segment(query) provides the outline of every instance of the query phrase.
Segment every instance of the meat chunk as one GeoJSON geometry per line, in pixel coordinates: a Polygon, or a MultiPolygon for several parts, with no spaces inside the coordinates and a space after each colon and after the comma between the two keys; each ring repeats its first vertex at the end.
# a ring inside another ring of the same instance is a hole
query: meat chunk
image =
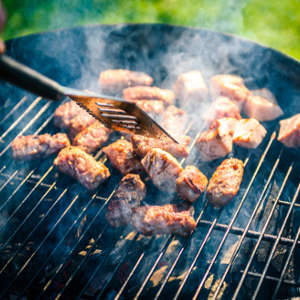
{"type": "Polygon", "coordinates": [[[138,207],[141,201],[145,198],[146,192],[146,188],[139,175],[133,174],[128,174],[123,177],[120,183],[118,188],[114,194],[107,209],[106,216],[107,219],[110,224],[115,227],[124,226],[130,223],[133,211],[133,209],[138,207]]]}
{"type": "Polygon", "coordinates": [[[206,121],[210,123],[218,119],[228,117],[237,119],[241,119],[240,111],[238,105],[233,101],[226,97],[218,97],[210,106],[208,111],[204,117],[206,121]]]}
{"type": "Polygon", "coordinates": [[[99,122],[87,112],[85,111],[83,111],[71,120],[68,127],[68,133],[71,139],[74,139],[76,135],[91,125],[95,122],[99,122]]]}
{"type": "Polygon", "coordinates": [[[120,139],[115,142],[103,148],[103,152],[107,155],[111,163],[114,167],[120,171],[120,173],[124,175],[128,173],[137,173],[142,172],[143,168],[139,160],[136,156],[134,152],[132,143],[124,139],[120,139]]]}
{"type": "Polygon", "coordinates": [[[111,131],[98,121],[97,121],[76,135],[73,141],[73,145],[80,147],[82,149],[88,153],[92,153],[101,147],[108,139],[111,132],[111,131]]]}
{"type": "Polygon", "coordinates": [[[141,233],[145,235],[164,234],[177,234],[183,236],[189,236],[196,227],[196,223],[194,219],[191,215],[189,211],[185,210],[180,210],[176,205],[168,204],[161,206],[144,206],[136,208],[132,217],[132,223],[136,230],[141,233]]]}
{"type": "Polygon", "coordinates": [[[62,149],[71,145],[66,134],[62,133],[58,133],[51,136],[50,134],[36,135],[20,136],[15,139],[14,140],[11,145],[12,149],[12,154],[14,158],[19,159],[29,160],[41,158],[44,158],[58,152],[62,149]]]}
{"type": "Polygon", "coordinates": [[[237,122],[239,122],[233,118],[223,118],[214,122],[209,129],[200,134],[200,135],[196,142],[196,145],[199,151],[200,159],[204,161],[211,161],[219,158],[224,157],[229,154],[232,150],[232,142],[237,122]]]}
{"type": "Polygon", "coordinates": [[[129,100],[160,100],[167,104],[173,104],[173,103],[175,99],[175,95],[173,91],[166,89],[162,89],[157,87],[141,86],[136,86],[134,87],[130,87],[123,90],[123,95],[124,99],[129,100]]]}
{"type": "Polygon", "coordinates": [[[300,145],[300,113],[299,113],[287,119],[283,120],[280,121],[280,128],[278,138],[278,140],[286,146],[289,147],[299,147],[300,145]]]}
{"type": "Polygon", "coordinates": [[[244,111],[245,113],[248,117],[257,119],[259,121],[270,121],[275,119],[283,115],[283,112],[279,105],[260,96],[256,96],[252,95],[247,98],[247,100],[244,106],[244,111]]]}
{"type": "Polygon", "coordinates": [[[179,175],[182,171],[182,168],[175,158],[167,152],[158,148],[152,148],[146,155],[141,162],[146,171],[152,180],[153,184],[163,191],[170,192],[174,192],[176,187],[176,180],[179,175]]]}
{"type": "Polygon", "coordinates": [[[208,88],[200,71],[193,71],[185,72],[178,77],[174,87],[174,90],[177,98],[179,99],[181,107],[194,107],[200,103],[206,100],[208,92],[208,88]]]}
{"type": "Polygon", "coordinates": [[[207,178],[199,169],[192,165],[188,165],[184,169],[179,176],[176,181],[176,185],[177,191],[181,198],[190,202],[195,202],[200,196],[204,191],[206,187],[208,182],[207,178]]]}
{"type": "Polygon", "coordinates": [[[219,167],[217,168],[209,182],[206,193],[209,202],[215,206],[218,207],[224,206],[232,200],[239,190],[240,185],[242,181],[244,166],[242,161],[238,159],[233,158],[227,159],[223,161],[219,167]]]}
{"type": "Polygon", "coordinates": [[[69,101],[61,105],[55,110],[54,117],[54,122],[55,126],[56,126],[63,129],[67,129],[69,126],[71,120],[78,115],[82,113],[86,113],[84,110],[73,101],[69,101]]]}
{"type": "Polygon", "coordinates": [[[88,154],[78,147],[70,146],[60,151],[54,163],[62,173],[64,173],[72,177],[80,182],[85,187],[90,190],[94,190],[111,175],[108,169],[102,162],[96,161],[94,157],[88,154]]]}
{"type": "Polygon", "coordinates": [[[141,72],[132,71],[123,69],[112,69],[101,72],[99,78],[99,83],[103,91],[111,93],[120,93],[123,89],[134,86],[150,86],[153,81],[152,77],[145,73],[141,72]]]}
{"type": "Polygon", "coordinates": [[[161,117],[164,111],[164,102],[159,100],[137,100],[136,103],[142,110],[149,114],[152,118],[157,119],[161,117]]]}
{"type": "Polygon", "coordinates": [[[249,148],[256,148],[262,141],[265,136],[267,131],[266,130],[256,119],[250,118],[252,119],[243,119],[238,121],[234,132],[233,138],[233,142],[238,145],[242,147],[249,148]]]}
{"type": "Polygon", "coordinates": [[[176,157],[186,157],[188,156],[188,152],[186,146],[182,144],[178,144],[168,140],[157,139],[143,136],[141,135],[132,135],[131,140],[133,145],[134,151],[138,156],[143,157],[145,156],[148,151],[154,148],[159,148],[170,153],[171,154],[176,157]]]}
{"type": "Polygon", "coordinates": [[[179,141],[183,143],[184,136],[184,132],[186,127],[187,119],[186,113],[181,109],[173,105],[169,105],[171,106],[168,106],[163,115],[163,119],[161,124],[164,129],[175,138],[179,141]]]}
{"type": "Polygon", "coordinates": [[[277,104],[277,101],[274,95],[269,89],[265,88],[260,88],[262,89],[251,90],[251,94],[254,96],[258,96],[262,97],[275,104],[277,104]]]}
{"type": "Polygon", "coordinates": [[[226,74],[222,74],[214,76],[213,76],[210,81],[210,90],[211,94],[213,97],[224,96],[230,98],[230,99],[235,101],[239,106],[241,108],[248,97],[251,93],[248,89],[244,84],[244,82],[242,78],[238,76],[226,74]]]}

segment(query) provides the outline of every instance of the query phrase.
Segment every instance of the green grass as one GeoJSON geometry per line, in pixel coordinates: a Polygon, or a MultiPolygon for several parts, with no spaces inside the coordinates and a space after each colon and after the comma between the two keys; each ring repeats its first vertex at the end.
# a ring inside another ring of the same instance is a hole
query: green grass
{"type": "Polygon", "coordinates": [[[300,59],[300,0],[294,0],[192,0],[125,0],[68,0],[3,0],[7,10],[8,19],[3,37],[7,39],[36,32],[88,24],[100,24],[130,22],[139,23],[148,22],[155,23],[155,22],[208,28],[243,36],[277,49],[294,57],[300,59]]]}

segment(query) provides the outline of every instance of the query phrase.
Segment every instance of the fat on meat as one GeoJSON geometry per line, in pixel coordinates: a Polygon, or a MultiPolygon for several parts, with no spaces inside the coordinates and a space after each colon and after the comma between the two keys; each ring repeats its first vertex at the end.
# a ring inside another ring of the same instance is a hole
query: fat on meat
{"type": "Polygon", "coordinates": [[[110,173],[107,167],[103,163],[96,161],[94,157],[88,154],[78,147],[71,146],[65,148],[60,151],[57,157],[54,161],[54,165],[63,173],[67,174],[80,182],[85,187],[90,190],[94,190],[102,183],[108,178],[110,177],[110,173]]]}
{"type": "Polygon", "coordinates": [[[287,147],[293,147],[291,148],[299,147],[300,145],[300,113],[288,118],[280,121],[280,128],[278,136],[278,140],[282,143],[287,147]]]}
{"type": "Polygon", "coordinates": [[[70,142],[66,134],[62,133],[58,133],[53,135],[47,134],[37,135],[19,136],[13,140],[11,145],[12,149],[12,154],[15,159],[31,160],[41,158],[45,158],[55,153],[57,153],[62,149],[66,147],[70,146],[70,142]]]}
{"type": "Polygon", "coordinates": [[[230,202],[238,192],[242,181],[244,170],[244,165],[242,161],[238,159],[234,158],[225,159],[217,168],[212,177],[209,181],[206,193],[207,198],[210,203],[216,207],[220,207],[224,206],[230,202]]]}
{"type": "Polygon", "coordinates": [[[145,235],[166,234],[174,234],[184,236],[189,236],[193,231],[196,227],[196,223],[194,219],[188,210],[182,210],[177,206],[173,204],[169,204],[161,206],[142,206],[135,209],[132,218],[132,223],[135,229],[139,232],[145,235]]]}
{"type": "Polygon", "coordinates": [[[170,192],[170,193],[175,192],[176,188],[176,180],[182,171],[182,167],[174,157],[170,153],[158,148],[154,148],[147,152],[147,153],[141,162],[147,173],[150,177],[154,185],[159,189],[163,191],[170,192]]]}
{"type": "Polygon", "coordinates": [[[127,174],[122,178],[120,183],[117,189],[113,195],[106,212],[106,217],[108,221],[111,225],[115,227],[124,226],[130,223],[132,218],[133,210],[139,206],[141,202],[146,196],[146,187],[139,175],[135,174],[127,174]]]}

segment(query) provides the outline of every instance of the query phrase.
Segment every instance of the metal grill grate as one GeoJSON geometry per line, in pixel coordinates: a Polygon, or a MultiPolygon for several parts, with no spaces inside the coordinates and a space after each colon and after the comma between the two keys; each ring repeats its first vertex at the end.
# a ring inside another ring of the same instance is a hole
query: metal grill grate
{"type": "MultiPolygon", "coordinates": [[[[276,143],[276,132],[271,133],[259,150],[251,152],[240,150],[234,155],[245,160],[245,174],[240,193],[225,209],[214,210],[205,200],[204,194],[194,209],[198,227],[191,237],[183,239],[173,236],[145,237],[128,229],[111,229],[105,221],[104,212],[121,177],[113,171],[112,178],[95,193],[87,192],[77,184],[56,172],[50,159],[38,164],[31,163],[24,165],[10,160],[10,142],[20,134],[51,132],[54,105],[40,98],[32,99],[26,95],[11,110],[7,111],[0,125],[4,128],[0,138],[1,144],[0,189],[1,237],[0,264],[1,299],[8,295],[25,295],[40,299],[62,299],[139,298],[162,299],[167,296],[176,299],[188,296],[192,298],[241,299],[247,295],[254,298],[291,296],[299,291],[299,280],[295,264],[299,249],[299,191],[300,187],[295,156],[276,143]],[[274,260],[279,259],[278,270],[274,270],[274,260]]],[[[218,163],[206,166],[198,162],[196,163],[210,175],[218,163]]],[[[194,137],[191,154],[196,138],[192,124],[186,132],[194,137]]],[[[109,164],[100,149],[96,158],[109,164]]],[[[162,197],[149,189],[154,202],[162,197]]],[[[181,163],[188,164],[189,160],[181,163]]]]}

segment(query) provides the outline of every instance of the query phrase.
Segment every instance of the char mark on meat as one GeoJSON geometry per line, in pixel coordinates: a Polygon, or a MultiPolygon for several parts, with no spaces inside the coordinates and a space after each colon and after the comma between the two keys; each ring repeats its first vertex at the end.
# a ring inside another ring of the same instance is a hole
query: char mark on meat
{"type": "Polygon", "coordinates": [[[64,173],[72,177],[80,182],[85,187],[90,190],[94,190],[110,176],[110,173],[108,169],[102,162],[96,161],[94,157],[88,154],[78,147],[70,146],[60,151],[54,163],[62,173],[64,173]]]}
{"type": "Polygon", "coordinates": [[[131,222],[133,210],[139,206],[141,202],[145,197],[146,193],[146,188],[139,175],[133,174],[128,174],[123,177],[120,183],[118,188],[114,194],[107,209],[106,216],[107,219],[110,224],[115,227],[124,226],[131,222]]]}
{"type": "Polygon", "coordinates": [[[175,191],[176,187],[176,180],[179,175],[182,171],[182,168],[176,159],[169,153],[165,151],[158,148],[152,148],[146,155],[142,160],[142,164],[148,174],[152,180],[153,184],[163,191],[169,192],[171,193],[175,191]]]}
{"type": "Polygon", "coordinates": [[[224,206],[232,200],[234,196],[238,193],[242,179],[244,170],[244,166],[242,161],[238,159],[232,158],[224,160],[214,173],[212,177],[209,181],[206,194],[209,202],[216,207],[220,207],[224,206]]]}
{"type": "Polygon", "coordinates": [[[71,145],[66,134],[62,133],[58,133],[52,136],[49,134],[35,135],[21,136],[17,137],[12,143],[12,154],[14,158],[19,159],[29,160],[41,158],[44,158],[58,152],[62,149],[71,145]]]}
{"type": "Polygon", "coordinates": [[[195,166],[189,165],[184,169],[179,176],[176,181],[176,185],[177,191],[181,198],[184,200],[191,202],[195,202],[200,196],[204,191],[207,185],[208,181],[206,176],[198,169],[195,166]]]}
{"type": "Polygon", "coordinates": [[[185,210],[180,210],[176,205],[170,204],[160,206],[144,206],[136,208],[132,216],[132,221],[133,225],[137,231],[145,235],[166,234],[175,234],[183,236],[187,236],[191,234],[196,227],[196,223],[194,219],[191,215],[189,211],[185,210]]]}
{"type": "Polygon", "coordinates": [[[143,168],[140,161],[133,151],[133,147],[132,143],[124,139],[120,139],[115,142],[103,148],[103,152],[107,155],[111,163],[114,167],[120,171],[120,173],[124,175],[128,173],[139,173],[143,171],[143,168]]]}

